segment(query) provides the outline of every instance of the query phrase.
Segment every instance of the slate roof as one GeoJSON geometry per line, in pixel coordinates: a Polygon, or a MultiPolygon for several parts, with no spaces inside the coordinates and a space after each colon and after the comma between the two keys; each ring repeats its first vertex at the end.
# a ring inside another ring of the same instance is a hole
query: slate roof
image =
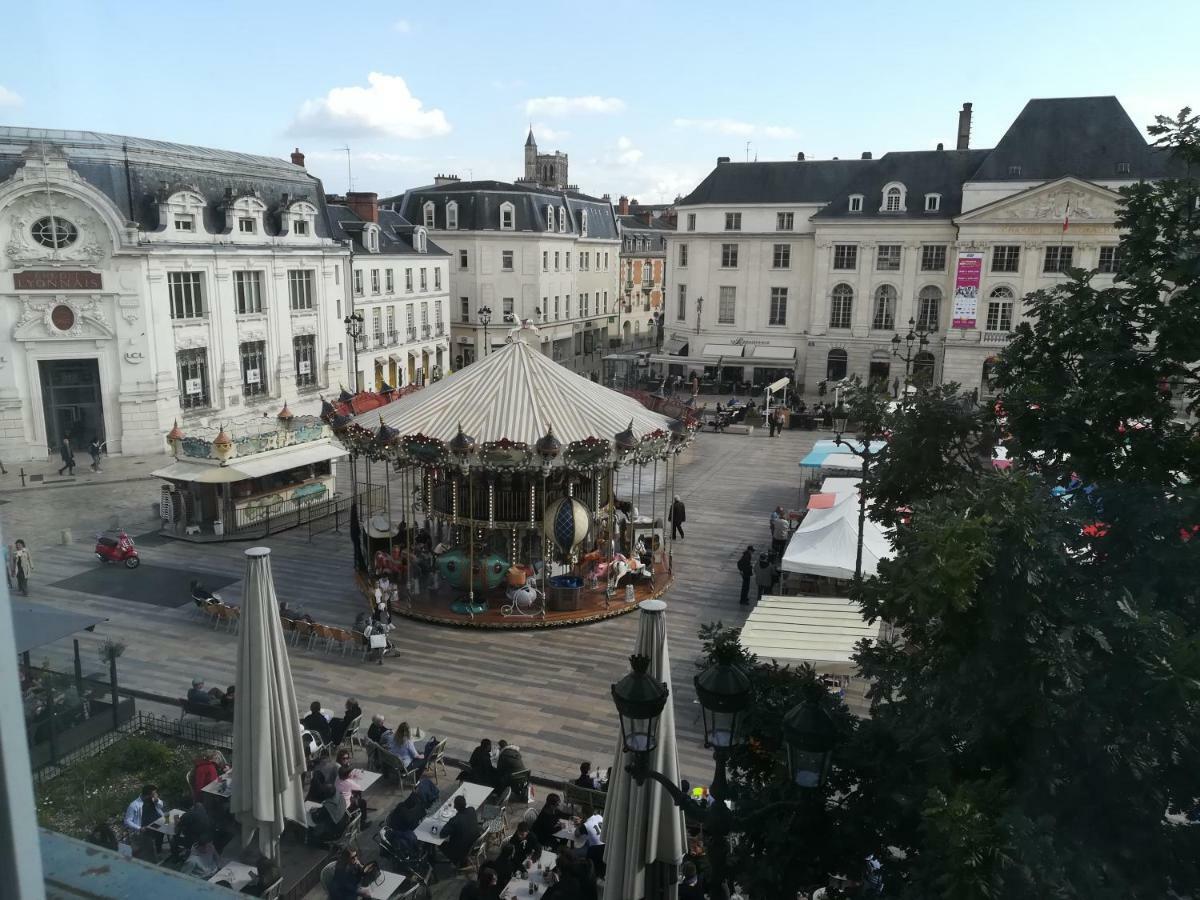
{"type": "Polygon", "coordinates": [[[830,204],[812,216],[813,220],[826,220],[876,218],[916,220],[950,219],[961,212],[962,186],[972,172],[978,168],[991,151],[985,150],[937,150],[887,153],[860,172],[830,204]],[[891,182],[901,182],[906,188],[906,210],[899,212],[880,212],[883,188],[891,182]],[[940,206],[936,212],[924,212],[924,196],[927,192],[941,194],[940,206]],[[849,196],[860,193],[863,197],[863,212],[849,212],[849,196]]]}
{"type": "MultiPolygon", "coordinates": [[[[382,200],[381,205],[398,211],[411,222],[423,222],[423,203],[432,200],[435,206],[435,228],[444,230],[446,203],[453,200],[458,203],[458,231],[499,231],[501,203],[511,202],[515,210],[514,232],[546,232],[545,206],[564,207],[570,211],[567,233],[578,236],[580,232],[580,212],[586,209],[588,213],[588,237],[595,239],[618,239],[616,216],[610,202],[571,190],[559,190],[528,183],[512,183],[482,180],[467,182],[456,182],[412,189],[401,195],[382,200]]],[[[556,212],[556,226],[553,233],[558,233],[556,212]]]]}
{"type": "Polygon", "coordinates": [[[968,180],[973,181],[1049,181],[1069,175],[1092,181],[1104,181],[1162,177],[1173,172],[1176,166],[1167,153],[1149,146],[1142,131],[1130,118],[1115,96],[1039,99],[1030,100],[992,151],[968,180]],[[1117,163],[1129,163],[1130,173],[1117,172],[1117,163]],[[1011,171],[1013,166],[1020,167],[1019,174],[1011,171]]]}
{"type": "Polygon", "coordinates": [[[871,160],[806,160],[798,161],[735,163],[721,163],[689,194],[677,205],[776,203],[826,203],[841,193],[853,177],[873,164],[871,160]]]}
{"type": "Polygon", "coordinates": [[[337,203],[329,203],[328,208],[334,239],[352,241],[354,253],[369,256],[405,255],[422,257],[435,256],[449,256],[448,252],[427,237],[426,242],[427,252],[423,254],[414,249],[413,238],[416,228],[401,215],[391,210],[378,210],[378,224],[380,228],[379,250],[377,254],[368,252],[362,240],[364,221],[348,206],[337,203]]]}
{"type": "Polygon", "coordinates": [[[164,188],[169,193],[191,187],[205,197],[204,224],[208,233],[225,233],[226,223],[223,207],[231,190],[234,197],[253,192],[269,207],[263,221],[267,235],[279,234],[279,217],[285,194],[290,202],[303,198],[318,208],[315,231],[318,237],[331,237],[321,182],[302,168],[282,159],[147,139],[95,132],[0,126],[0,182],[9,179],[24,163],[23,153],[43,142],[62,150],[71,169],[107,196],[126,217],[148,232],[159,228],[158,199],[164,188]]]}

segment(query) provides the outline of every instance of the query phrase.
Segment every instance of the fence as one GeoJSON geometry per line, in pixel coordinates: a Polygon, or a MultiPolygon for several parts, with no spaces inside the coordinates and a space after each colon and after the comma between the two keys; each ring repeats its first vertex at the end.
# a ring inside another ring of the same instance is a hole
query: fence
{"type": "MultiPolygon", "coordinates": [[[[311,498],[302,497],[259,507],[237,509],[231,521],[226,524],[225,531],[227,535],[245,538],[264,537],[273,533],[304,525],[310,525],[310,539],[313,534],[340,527],[340,522],[347,521],[349,509],[354,497],[340,493],[311,498]]],[[[382,488],[371,486],[371,503],[381,502],[382,488]]],[[[367,489],[363,488],[357,493],[360,503],[366,497],[367,489]]]]}

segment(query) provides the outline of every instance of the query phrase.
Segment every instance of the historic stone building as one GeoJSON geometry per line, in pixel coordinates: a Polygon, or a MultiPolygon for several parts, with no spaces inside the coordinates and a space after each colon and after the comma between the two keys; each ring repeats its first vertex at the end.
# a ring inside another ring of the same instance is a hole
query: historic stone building
{"type": "Polygon", "coordinates": [[[1120,186],[1166,175],[1169,159],[1151,147],[1114,97],[1030,100],[994,149],[969,149],[970,104],[961,111],[956,149],[888,153],[875,160],[868,152],[859,159],[737,163],[722,158],[712,173],[678,206],[678,227],[668,240],[667,350],[691,357],[692,365],[740,369],[745,380],[763,383],[789,369],[810,393],[819,382],[853,374],[891,388],[904,378],[904,365],[891,354],[891,337],[907,332],[910,319],[933,331],[928,354],[916,361],[915,377],[950,380],[987,393],[986,368],[1023,314],[1021,300],[1030,291],[1060,283],[1071,266],[1095,269],[1102,284],[1116,275],[1119,264],[1115,212],[1120,186]]]}
{"type": "Polygon", "coordinates": [[[187,429],[276,413],[286,401],[296,412],[317,411],[317,392],[345,380],[342,271],[347,251],[332,237],[321,183],[306,172],[298,150],[290,161],[97,133],[6,127],[0,131],[0,341],[0,456],[6,460],[43,458],[68,436],[79,451],[95,436],[113,453],[159,452],[175,418],[187,429]]]}
{"type": "Polygon", "coordinates": [[[666,238],[674,228],[673,218],[661,214],[662,207],[640,207],[621,196],[618,207],[618,217],[621,227],[620,304],[618,308],[618,324],[612,344],[622,349],[651,348],[657,345],[657,322],[663,310],[666,267],[666,238]]]}
{"type": "Polygon", "coordinates": [[[524,176],[518,181],[558,190],[566,190],[571,188],[568,170],[568,154],[558,151],[540,155],[531,127],[524,148],[524,176]]]}

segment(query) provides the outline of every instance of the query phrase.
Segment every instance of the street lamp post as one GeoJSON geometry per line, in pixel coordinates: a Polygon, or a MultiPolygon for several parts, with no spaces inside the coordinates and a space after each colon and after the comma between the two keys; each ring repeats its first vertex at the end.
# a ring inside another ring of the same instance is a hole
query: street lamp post
{"type": "Polygon", "coordinates": [[[929,343],[929,329],[923,324],[917,325],[911,317],[908,322],[909,328],[907,335],[902,339],[897,332],[891,340],[893,357],[901,359],[905,362],[904,394],[907,399],[912,366],[913,362],[924,352],[929,343]],[[905,352],[900,352],[902,345],[905,352]]]}
{"type": "Polygon", "coordinates": [[[859,507],[855,573],[855,582],[861,582],[862,572],[862,560],[865,524],[865,511],[866,499],[864,489],[870,465],[885,450],[882,448],[872,451],[866,435],[860,435],[856,441],[847,441],[842,438],[848,423],[844,411],[839,410],[841,414],[835,418],[835,445],[843,447],[851,454],[860,459],[862,466],[860,483],[858,487],[859,507]]]}
{"type": "MultiPolygon", "coordinates": [[[[657,745],[658,721],[670,695],[669,687],[648,674],[649,658],[637,655],[630,657],[631,671],[610,689],[620,718],[622,744],[629,759],[626,770],[640,787],[649,779],[662,786],[676,807],[703,821],[706,853],[712,866],[712,898],[729,898],[727,869],[728,839],[736,824],[727,800],[731,799],[727,776],[727,763],[732,751],[740,745],[742,717],[752,703],[751,680],[741,668],[729,662],[715,662],[704,669],[693,681],[703,717],[705,746],[713,750],[715,769],[709,792],[711,803],[699,801],[650,765],[650,758],[657,745]]],[[[790,781],[801,788],[810,789],[824,785],[834,740],[834,727],[827,714],[811,700],[797,705],[786,715],[783,723],[790,781]]]]}
{"type": "Polygon", "coordinates": [[[484,328],[484,337],[485,339],[483,356],[488,355],[490,350],[490,343],[488,337],[488,325],[490,324],[492,312],[489,306],[481,306],[477,311],[477,315],[484,328]]]}
{"type": "Polygon", "coordinates": [[[359,364],[358,360],[359,350],[359,341],[363,333],[364,319],[361,313],[354,312],[344,318],[346,333],[351,340],[352,358],[354,369],[353,385],[356,393],[362,390],[359,377],[359,364]]]}

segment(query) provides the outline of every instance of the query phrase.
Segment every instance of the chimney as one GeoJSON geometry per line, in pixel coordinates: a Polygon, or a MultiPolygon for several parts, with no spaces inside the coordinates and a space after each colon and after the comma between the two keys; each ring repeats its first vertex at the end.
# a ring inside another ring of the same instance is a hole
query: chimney
{"type": "Polygon", "coordinates": [[[645,223],[648,226],[652,225],[653,215],[653,210],[646,209],[640,213],[640,217],[645,223]]]}
{"type": "Polygon", "coordinates": [[[796,156],[797,161],[805,161],[806,157],[805,158],[805,153],[802,151],[797,153],[797,158],[796,156]]]}
{"type": "Polygon", "coordinates": [[[301,167],[305,167],[305,156],[297,146],[291,154],[291,160],[292,164],[301,167]]]}
{"type": "Polygon", "coordinates": [[[861,155],[861,160],[872,160],[872,152],[868,151],[864,151],[861,155]]]}
{"type": "Polygon", "coordinates": [[[628,215],[630,203],[628,197],[624,195],[619,197],[618,206],[618,211],[620,215],[628,215]]]}
{"type": "Polygon", "coordinates": [[[936,149],[939,151],[943,151],[944,149],[944,145],[942,142],[938,142],[936,149]]]}
{"type": "Polygon", "coordinates": [[[346,192],[346,205],[362,220],[378,224],[378,195],[374,192],[346,192]]]}
{"type": "Polygon", "coordinates": [[[717,163],[718,165],[730,163],[730,157],[726,156],[721,156],[717,158],[717,163]]]}
{"type": "Polygon", "coordinates": [[[607,192],[602,195],[602,199],[605,201],[611,202],[611,197],[610,193],[607,193],[607,192]]]}
{"type": "Polygon", "coordinates": [[[957,141],[956,149],[961,150],[969,149],[969,141],[971,128],[972,112],[972,103],[965,101],[959,114],[957,141]]]}
{"type": "Polygon", "coordinates": [[[459,176],[452,174],[440,174],[435,176],[434,185],[437,186],[459,182],[460,180],[459,176]]]}

